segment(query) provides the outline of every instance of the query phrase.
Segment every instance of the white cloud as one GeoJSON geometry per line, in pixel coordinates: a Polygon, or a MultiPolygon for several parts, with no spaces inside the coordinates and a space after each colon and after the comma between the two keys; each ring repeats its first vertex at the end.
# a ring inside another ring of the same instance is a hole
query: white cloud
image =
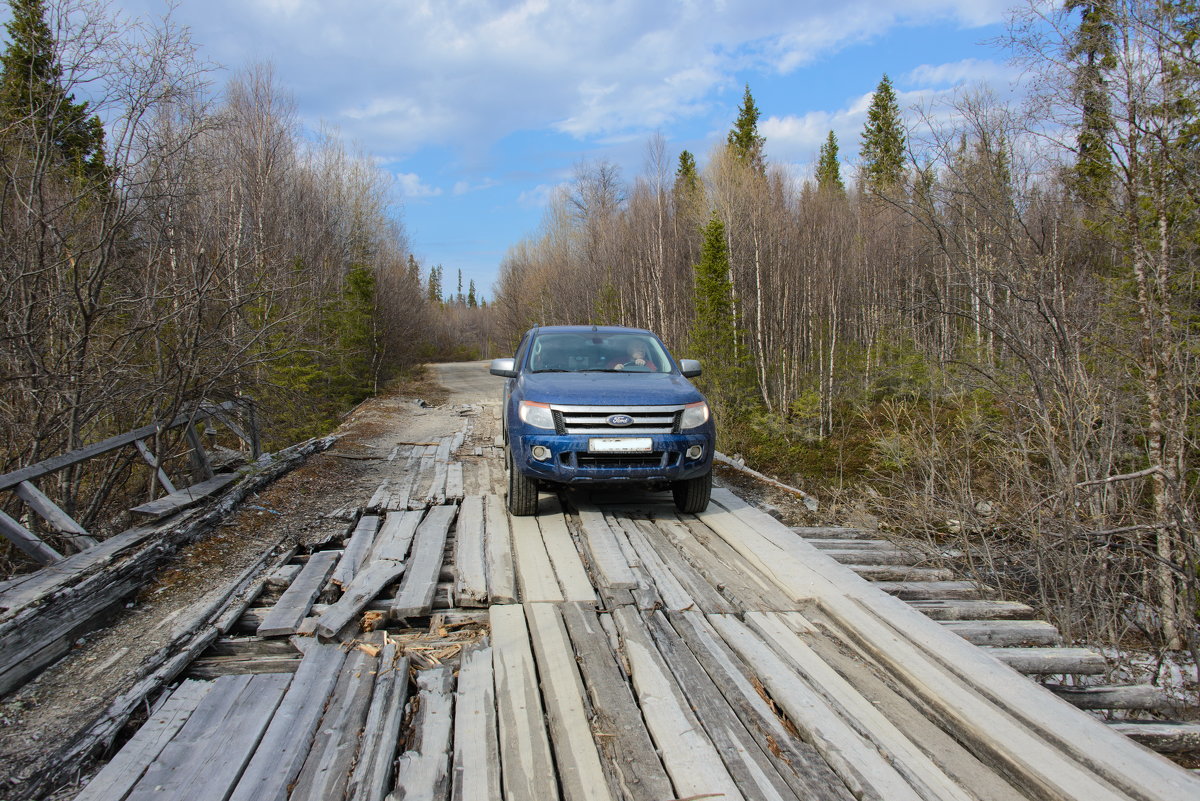
{"type": "Polygon", "coordinates": [[[521,192],[517,200],[518,205],[524,208],[545,208],[560,192],[564,191],[565,184],[561,183],[553,184],[539,184],[531,189],[521,192]]]}
{"type": "Polygon", "coordinates": [[[902,78],[902,82],[909,85],[933,87],[960,86],[966,84],[981,84],[997,87],[1007,83],[1011,83],[1019,78],[1020,72],[1014,67],[990,60],[967,59],[959,61],[941,64],[924,64],[913,69],[902,78]]]}
{"type": "Polygon", "coordinates": [[[486,178],[479,182],[474,184],[465,180],[456,181],[452,191],[455,196],[460,196],[498,186],[499,182],[491,178],[486,178]]]}
{"type": "Polygon", "coordinates": [[[423,183],[418,175],[414,173],[396,173],[395,177],[399,190],[406,199],[419,199],[439,196],[443,194],[443,189],[423,183]]]}

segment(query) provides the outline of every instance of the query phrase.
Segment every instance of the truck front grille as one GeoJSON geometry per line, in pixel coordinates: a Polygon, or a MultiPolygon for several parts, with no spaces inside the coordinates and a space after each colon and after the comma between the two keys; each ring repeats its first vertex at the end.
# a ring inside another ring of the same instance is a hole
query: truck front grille
{"type": "Polygon", "coordinates": [[[651,434],[665,434],[678,433],[682,406],[601,407],[594,406],[551,406],[557,434],[599,435],[604,436],[624,435],[635,436],[651,434]],[[615,416],[625,416],[633,420],[632,424],[623,426],[613,425],[609,419],[615,416]]]}

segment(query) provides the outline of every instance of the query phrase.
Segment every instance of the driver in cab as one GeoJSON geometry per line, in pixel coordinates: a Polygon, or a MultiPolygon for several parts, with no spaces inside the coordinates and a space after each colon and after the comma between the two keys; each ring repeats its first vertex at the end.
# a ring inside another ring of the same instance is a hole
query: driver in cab
{"type": "Polygon", "coordinates": [[[609,369],[620,370],[630,369],[640,371],[658,371],[655,363],[647,358],[647,350],[645,346],[634,342],[628,349],[628,359],[617,358],[611,365],[609,369]]]}

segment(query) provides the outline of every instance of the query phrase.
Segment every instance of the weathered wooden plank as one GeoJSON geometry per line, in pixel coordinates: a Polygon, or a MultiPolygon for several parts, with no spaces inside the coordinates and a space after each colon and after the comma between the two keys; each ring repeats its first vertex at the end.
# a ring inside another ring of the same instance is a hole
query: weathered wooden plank
{"type": "Polygon", "coordinates": [[[823,699],[818,692],[743,623],[732,616],[710,615],[707,619],[732,649],[747,663],[755,666],[759,679],[806,742],[812,744],[857,798],[884,801],[917,801],[921,797],[876,749],[874,744],[866,740],[823,699]]]}
{"type": "Polygon", "coordinates": [[[1084,648],[995,648],[983,647],[982,650],[1021,673],[1036,675],[1071,674],[1078,675],[1100,675],[1107,671],[1107,663],[1102,655],[1090,649],[1084,648]]]}
{"type": "Polygon", "coordinates": [[[860,539],[878,539],[879,532],[849,527],[841,527],[819,526],[812,527],[798,526],[790,528],[794,533],[806,538],[818,538],[851,540],[860,539]]]}
{"type": "MultiPolygon", "coordinates": [[[[1107,724],[1114,730],[1155,751],[1162,753],[1183,753],[1200,751],[1200,724],[1192,723],[1160,721],[1156,722],[1128,721],[1120,721],[1107,724]]],[[[1200,790],[1200,779],[1195,786],[1200,790]]]]}
{"type": "Polygon", "coordinates": [[[690,563],[737,608],[770,609],[795,609],[795,603],[785,596],[745,558],[700,520],[693,517],[679,518],[668,514],[658,514],[658,524],[690,563]]]}
{"type": "Polygon", "coordinates": [[[433,457],[433,469],[430,487],[425,499],[426,503],[430,505],[440,505],[445,503],[447,495],[446,486],[452,437],[442,437],[433,457]]]}
{"type": "Polygon", "coordinates": [[[907,551],[892,547],[884,549],[850,548],[821,548],[821,552],[843,564],[885,566],[915,566],[924,560],[921,556],[907,551]]]}
{"type": "Polygon", "coordinates": [[[909,606],[934,620],[1005,620],[1028,619],[1033,618],[1034,610],[1026,604],[1009,601],[975,600],[922,599],[908,601],[909,606]]]}
{"type": "Polygon", "coordinates": [[[1062,639],[1056,627],[1046,621],[1020,620],[950,620],[940,622],[942,626],[976,645],[1003,646],[1055,646],[1061,643],[1062,639]]]}
{"type": "Polygon", "coordinates": [[[19,550],[41,565],[52,565],[62,560],[64,556],[48,545],[6,513],[0,510],[0,533],[11,542],[19,550]]]}
{"type": "Polygon", "coordinates": [[[680,550],[674,546],[665,533],[653,520],[638,520],[637,524],[646,541],[700,611],[722,613],[734,611],[733,607],[684,557],[680,550]]]}
{"type": "Polygon", "coordinates": [[[554,770],[533,657],[522,607],[515,605],[497,605],[490,608],[493,666],[496,696],[504,797],[508,801],[557,801],[559,796],[555,783],[546,781],[554,770]]]}
{"type": "Polygon", "coordinates": [[[91,537],[87,531],[30,482],[22,482],[16,486],[16,494],[57,531],[65,536],[77,550],[84,550],[98,544],[97,540],[91,537]]]}
{"type": "Polygon", "coordinates": [[[641,556],[630,542],[627,527],[634,526],[631,521],[619,513],[606,511],[605,517],[622,554],[637,582],[637,587],[630,591],[637,606],[641,609],[646,610],[659,608],[663,605],[663,601],[652,577],[644,564],[641,556]]]}
{"type": "Polygon", "coordinates": [[[159,708],[155,710],[122,748],[97,774],[77,797],[75,801],[113,801],[124,798],[166,746],[176,735],[213,686],[211,682],[187,680],[183,682],[159,708]]]}
{"type": "Polygon", "coordinates": [[[453,714],[453,674],[450,667],[444,666],[420,671],[417,675],[416,684],[419,692],[408,749],[399,757],[397,771],[398,781],[393,796],[398,801],[436,801],[446,798],[449,790],[450,776],[449,771],[453,714]]]}
{"type": "Polygon", "coordinates": [[[613,589],[623,589],[632,590],[638,586],[638,582],[623,554],[617,541],[602,512],[594,507],[584,506],[578,510],[581,529],[594,567],[598,572],[597,580],[602,586],[613,589]]]}
{"type": "Polygon", "coordinates": [[[666,665],[651,642],[638,612],[630,607],[621,607],[612,612],[630,668],[632,680],[647,728],[658,748],[666,770],[672,781],[677,797],[703,796],[710,793],[731,801],[744,798],[723,764],[719,754],[691,710],[689,701],[677,684],[673,681],[666,665]]]}
{"type": "Polygon", "coordinates": [[[457,512],[457,505],[432,507],[418,528],[414,539],[413,554],[408,562],[404,577],[391,608],[390,615],[394,619],[428,615],[431,610],[443,561],[447,534],[457,512]]]}
{"type": "Polygon", "coordinates": [[[739,720],[749,729],[756,732],[771,754],[777,755],[780,764],[780,773],[797,797],[806,801],[851,801],[854,797],[813,746],[799,739],[785,727],[780,715],[768,704],[751,678],[757,675],[729,647],[707,621],[706,616],[697,612],[667,613],[668,619],[712,678],[718,690],[735,711],[739,720]]]}
{"type": "Polygon", "coordinates": [[[512,540],[514,561],[522,602],[542,601],[559,602],[564,600],[546,550],[536,518],[532,517],[508,517],[512,540]]]}
{"type": "Polygon", "coordinates": [[[359,750],[359,734],[367,714],[368,704],[372,695],[377,658],[361,648],[354,648],[342,664],[339,678],[328,703],[304,764],[289,796],[289,801],[323,801],[343,798],[355,757],[359,750]]]}
{"type": "Polygon", "coordinates": [[[256,676],[238,676],[219,679],[172,741],[168,743],[127,797],[131,801],[169,797],[203,800],[224,799],[251,757],[291,678],[285,674],[264,674],[256,676]]]}
{"type": "Polygon", "coordinates": [[[384,588],[400,577],[405,571],[405,563],[386,559],[371,562],[355,576],[340,599],[323,612],[318,620],[316,631],[322,637],[332,639],[372,600],[382,592],[384,588]]]}
{"type": "Polygon", "coordinates": [[[885,539],[855,539],[833,538],[811,538],[805,537],[806,542],[827,553],[831,551],[847,551],[851,550],[866,551],[889,551],[899,553],[908,553],[910,552],[885,539]]]}
{"type": "Polygon", "coordinates": [[[184,429],[186,438],[191,446],[188,455],[196,475],[202,477],[201,483],[213,479],[215,475],[211,462],[204,448],[198,431],[195,425],[198,419],[187,424],[184,429]]]}
{"type": "Polygon", "coordinates": [[[724,698],[715,684],[678,634],[671,626],[661,612],[651,612],[644,616],[656,647],[681,687],[686,688],[686,695],[692,710],[708,735],[732,778],[746,798],[755,801],[766,801],[770,799],[797,799],[795,794],[763,748],[771,746],[754,738],[724,698]]]}
{"type": "Polygon", "coordinates": [[[338,678],[345,655],[338,644],[324,644],[309,642],[304,658],[287,692],[271,720],[258,748],[230,797],[230,801],[285,801],[290,786],[301,770],[329,695],[338,678]]]}
{"type": "Polygon", "coordinates": [[[458,606],[486,606],[488,595],[484,543],[484,505],[482,496],[467,496],[462,502],[456,527],[454,550],[455,566],[455,599],[458,606]]]}
{"type": "Polygon", "coordinates": [[[450,463],[447,467],[447,474],[445,488],[445,498],[446,502],[460,502],[464,496],[464,467],[462,463],[456,461],[450,463]]]}
{"type": "Polygon", "coordinates": [[[312,554],[297,577],[265,616],[257,630],[258,637],[293,635],[308,613],[333,569],[340,555],[341,551],[321,551],[312,554]]]}
{"type": "Polygon", "coordinates": [[[876,581],[872,585],[882,591],[903,600],[921,600],[925,599],[946,600],[964,600],[979,599],[985,594],[979,585],[971,581],[949,580],[947,581],[876,581]]]}
{"type": "Polygon", "coordinates": [[[161,466],[160,459],[153,453],[142,439],[138,439],[133,443],[143,459],[155,470],[157,479],[164,491],[168,494],[175,492],[176,488],[166,472],[161,466]]]}
{"type": "Polygon", "coordinates": [[[423,516],[423,511],[397,511],[387,515],[377,535],[368,561],[387,559],[404,562],[410,549],[413,538],[423,516]]]}
{"type": "Polygon", "coordinates": [[[512,551],[512,546],[508,519],[502,499],[498,496],[489,494],[484,497],[485,523],[485,555],[487,566],[488,596],[490,604],[504,604],[516,602],[518,596],[512,551]]]}
{"type": "Polygon", "coordinates": [[[942,799],[949,801],[973,801],[973,797],[935,763],[868,699],[864,697],[805,643],[783,620],[804,627],[811,626],[797,613],[778,614],[750,612],[745,615],[747,624],[796,666],[805,679],[830,705],[841,709],[856,721],[856,727],[887,756],[892,765],[922,797],[942,799]]]}
{"type": "Polygon", "coordinates": [[[454,749],[452,773],[452,801],[492,801],[501,797],[500,766],[500,750],[497,725],[491,648],[484,643],[463,650],[455,695],[454,749]]]}
{"type": "Polygon", "coordinates": [[[843,565],[868,581],[909,582],[924,582],[949,581],[954,579],[955,574],[952,570],[941,568],[915,567],[899,565],[885,565],[848,563],[843,565]]]}
{"type": "Polygon", "coordinates": [[[391,495],[390,490],[391,482],[391,478],[385,478],[377,488],[366,505],[365,510],[371,512],[386,511],[391,495]]]}
{"type": "Polygon", "coordinates": [[[366,721],[364,725],[359,755],[346,795],[347,801],[383,801],[393,778],[396,751],[408,693],[409,658],[398,659],[396,643],[388,642],[381,653],[372,697],[366,721]]]}
{"type": "Polygon", "coordinates": [[[536,518],[543,542],[562,592],[563,599],[570,602],[596,602],[596,595],[570,532],[555,500],[552,505],[550,514],[544,514],[536,518]]]}
{"type": "Polygon", "coordinates": [[[1113,685],[1086,687],[1054,684],[1041,685],[1078,708],[1089,710],[1119,709],[1160,710],[1170,709],[1174,704],[1161,687],[1150,685],[1113,685]]]}
{"type": "Polygon", "coordinates": [[[525,613],[534,649],[556,757],[557,775],[565,801],[612,801],[616,798],[609,789],[583,704],[583,687],[565,626],[553,604],[531,603],[525,605],[525,613]]]}
{"type": "Polygon", "coordinates": [[[647,576],[653,582],[661,600],[661,608],[677,611],[696,607],[696,603],[691,594],[675,576],[672,570],[661,558],[656,550],[649,542],[639,521],[629,519],[621,522],[631,546],[635,550],[647,576]]]}
{"type": "Polygon", "coordinates": [[[725,490],[714,489],[714,505],[735,511],[743,527],[734,536],[745,553],[770,569],[781,588],[793,596],[816,594],[839,630],[923,703],[942,727],[985,762],[1003,765],[1007,778],[1026,793],[1039,796],[1086,797],[1091,801],[1122,798],[1128,788],[1169,797],[1183,788],[1183,773],[1162,770],[1161,759],[1150,760],[1098,721],[1034,687],[960,638],[949,637],[942,627],[899,602],[872,594],[870,585],[848,574],[841,566],[819,553],[769,516],[754,509],[725,490]],[[1055,734],[1068,727],[1074,732],[1068,742],[1055,734]]]}
{"type": "Polygon", "coordinates": [[[203,481],[177,490],[170,494],[144,504],[131,508],[129,512],[152,518],[159,518],[196,504],[207,497],[217,493],[241,477],[236,473],[224,473],[215,475],[203,481]]]}
{"type": "Polygon", "coordinates": [[[358,521],[345,545],[343,553],[331,577],[330,581],[345,590],[365,563],[372,549],[381,520],[378,515],[363,515],[358,521]]]}
{"type": "Polygon", "coordinates": [[[675,795],[627,682],[608,643],[607,635],[594,611],[579,604],[562,604],[561,613],[567,627],[591,705],[594,731],[598,733],[597,740],[617,790],[631,801],[660,801],[675,795]]]}
{"type": "Polygon", "coordinates": [[[245,657],[200,657],[189,664],[185,674],[188,679],[209,680],[229,675],[272,673],[295,673],[301,660],[298,656],[245,657]]]}

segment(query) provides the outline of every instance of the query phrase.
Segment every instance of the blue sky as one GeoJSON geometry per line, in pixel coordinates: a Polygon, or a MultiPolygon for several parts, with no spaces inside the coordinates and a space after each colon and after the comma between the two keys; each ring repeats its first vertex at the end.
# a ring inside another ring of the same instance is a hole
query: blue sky
{"type": "MultiPolygon", "coordinates": [[[[1017,76],[1003,51],[986,43],[1004,33],[1008,0],[825,0],[607,0],[181,0],[174,18],[189,27],[202,55],[231,72],[257,60],[273,63],[279,84],[294,95],[302,123],[311,130],[330,125],[396,176],[400,212],[414,252],[424,265],[443,264],[451,289],[457,269],[488,297],[507,248],[536,229],[546,197],[583,161],[609,160],[630,180],[643,170],[649,136],[663,135],[672,161],[686,147],[703,162],[714,144],[724,140],[748,82],[763,116],[760,123],[769,159],[804,177],[829,129],[836,131],[847,166],[854,162],[869,95],[885,71],[892,77],[905,107],[932,102],[958,86],[983,84],[1009,95],[1017,76]]],[[[118,0],[114,5],[134,16],[160,16],[167,6],[160,0],[118,0]]],[[[218,87],[226,77],[219,71],[211,77],[218,87]]]]}

